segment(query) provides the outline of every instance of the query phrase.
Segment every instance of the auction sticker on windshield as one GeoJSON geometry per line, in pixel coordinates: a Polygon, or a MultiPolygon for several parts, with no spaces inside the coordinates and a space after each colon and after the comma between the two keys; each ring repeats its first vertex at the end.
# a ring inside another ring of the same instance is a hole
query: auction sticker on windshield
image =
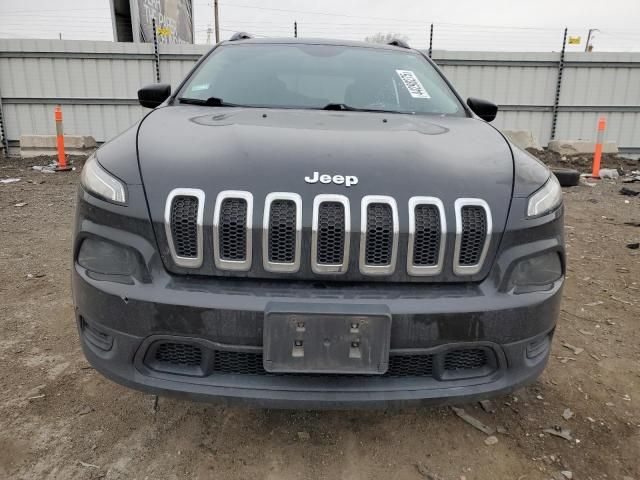
{"type": "Polygon", "coordinates": [[[417,77],[413,71],[407,70],[395,70],[403,82],[408,91],[413,98],[425,98],[427,99],[432,98],[430,96],[417,77]]]}

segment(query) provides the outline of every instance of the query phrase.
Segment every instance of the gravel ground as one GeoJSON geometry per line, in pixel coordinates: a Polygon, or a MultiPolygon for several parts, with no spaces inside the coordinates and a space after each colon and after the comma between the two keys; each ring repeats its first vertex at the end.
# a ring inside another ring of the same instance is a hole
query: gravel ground
{"type": "Polygon", "coordinates": [[[450,408],[422,408],[386,411],[317,412],[256,410],[218,406],[161,398],[155,410],[153,397],[116,385],[95,372],[82,357],[74,324],[69,282],[71,228],[77,173],[44,174],[33,171],[30,163],[0,159],[0,179],[19,177],[19,182],[0,185],[0,442],[0,478],[35,479],[132,479],[218,478],[223,479],[499,479],[538,480],[563,478],[562,471],[576,479],[640,479],[640,250],[626,249],[626,244],[640,241],[640,228],[624,222],[640,222],[640,197],[619,196],[620,183],[600,180],[595,187],[581,186],[565,190],[569,266],[562,310],[548,368],[538,382],[519,392],[493,400],[495,411],[489,414],[476,405],[464,405],[466,411],[489,426],[500,427],[496,443],[487,445],[486,436],[458,418],[450,408]],[[555,427],[570,429],[572,441],[543,431],[555,427]]]}

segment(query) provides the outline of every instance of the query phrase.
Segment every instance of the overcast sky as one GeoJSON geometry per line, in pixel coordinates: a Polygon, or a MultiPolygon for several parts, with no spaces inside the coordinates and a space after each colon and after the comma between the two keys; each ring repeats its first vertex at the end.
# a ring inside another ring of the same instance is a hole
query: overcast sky
{"type": "MultiPolygon", "coordinates": [[[[593,42],[595,50],[640,51],[640,0],[372,0],[325,0],[321,2],[308,0],[219,0],[221,39],[228,38],[233,32],[241,30],[264,36],[293,36],[293,21],[297,21],[300,37],[324,37],[360,40],[370,34],[393,32],[407,36],[412,47],[427,48],[429,23],[435,23],[434,49],[467,50],[556,51],[561,48],[563,27],[568,26],[570,35],[582,36],[580,45],[568,45],[568,51],[584,50],[588,28],[598,28],[593,42]]],[[[63,39],[113,40],[109,0],[0,0],[0,38],[57,38],[60,33],[63,39]]],[[[194,0],[196,43],[206,43],[207,29],[213,25],[213,0],[194,0]]]]}

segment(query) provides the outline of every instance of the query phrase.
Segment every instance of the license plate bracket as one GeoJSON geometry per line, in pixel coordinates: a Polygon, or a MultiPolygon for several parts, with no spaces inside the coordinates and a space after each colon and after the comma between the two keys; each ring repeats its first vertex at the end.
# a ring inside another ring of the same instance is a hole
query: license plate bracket
{"type": "Polygon", "coordinates": [[[276,373],[370,374],[384,374],[387,370],[388,364],[391,323],[391,315],[387,306],[369,305],[360,305],[346,308],[339,305],[313,304],[292,304],[270,303],[265,311],[263,335],[263,364],[266,371],[276,373]]]}

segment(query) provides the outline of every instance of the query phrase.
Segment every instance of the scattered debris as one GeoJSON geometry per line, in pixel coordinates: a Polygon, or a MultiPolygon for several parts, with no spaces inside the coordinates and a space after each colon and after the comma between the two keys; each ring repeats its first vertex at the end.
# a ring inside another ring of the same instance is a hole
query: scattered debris
{"type": "Polygon", "coordinates": [[[574,417],[574,412],[569,408],[567,408],[563,411],[562,416],[566,421],[574,417]]]}
{"type": "Polygon", "coordinates": [[[493,435],[496,431],[494,429],[484,424],[480,421],[465,412],[463,408],[451,407],[455,414],[463,420],[475,428],[489,436],[493,435]]]}
{"type": "Polygon", "coordinates": [[[478,403],[480,403],[482,409],[487,413],[494,413],[496,412],[496,408],[494,403],[490,400],[482,400],[478,403]]]}
{"type": "Polygon", "coordinates": [[[33,166],[32,169],[36,171],[38,171],[42,173],[55,173],[56,162],[45,166],[33,166]]]}
{"type": "Polygon", "coordinates": [[[27,203],[25,202],[21,202],[13,205],[15,206],[13,207],[23,207],[27,205],[27,203]]]}
{"type": "Polygon", "coordinates": [[[485,444],[489,446],[494,445],[498,443],[498,439],[496,436],[492,435],[487,437],[486,438],[484,441],[485,444]]]}
{"type": "Polygon", "coordinates": [[[584,351],[584,348],[578,347],[572,345],[567,342],[563,342],[563,344],[562,344],[564,347],[569,349],[572,350],[575,355],[578,355],[584,351]]]}
{"type": "Polygon", "coordinates": [[[626,245],[627,248],[632,249],[639,249],[640,247],[640,242],[633,242],[635,243],[630,243],[626,245]]]}
{"type": "Polygon", "coordinates": [[[41,395],[37,395],[26,398],[30,401],[41,399],[45,398],[47,396],[44,394],[39,394],[41,395]]]}
{"type": "Polygon", "coordinates": [[[422,463],[418,462],[416,465],[416,467],[418,471],[422,476],[426,478],[430,478],[431,476],[427,469],[426,468],[422,463]]]}
{"type": "Polygon", "coordinates": [[[569,480],[571,480],[573,479],[573,475],[571,471],[565,470],[566,471],[561,471],[562,476],[569,480]]]}
{"type": "Polygon", "coordinates": [[[568,429],[559,426],[555,426],[552,428],[548,428],[543,430],[543,432],[555,436],[562,438],[568,441],[573,441],[573,437],[571,435],[571,431],[568,429]]]}
{"type": "Polygon", "coordinates": [[[582,334],[588,336],[593,336],[594,334],[595,333],[584,329],[579,329],[578,331],[582,334]]]}
{"type": "Polygon", "coordinates": [[[619,173],[616,169],[600,169],[599,173],[599,177],[602,179],[615,179],[619,178],[620,174],[619,173]]]}
{"type": "Polygon", "coordinates": [[[620,192],[620,194],[628,196],[636,196],[640,195],[640,191],[637,191],[626,187],[622,187],[619,192],[620,192]]]}
{"type": "Polygon", "coordinates": [[[157,413],[158,409],[159,398],[158,395],[154,395],[152,407],[152,413],[157,413]]]}
{"type": "Polygon", "coordinates": [[[101,468],[97,465],[88,463],[82,461],[78,461],[79,465],[80,465],[86,468],[92,468],[99,469],[101,468]]]}
{"type": "Polygon", "coordinates": [[[605,302],[602,301],[594,301],[596,302],[591,302],[583,305],[586,306],[591,307],[601,305],[605,302]]]}
{"type": "Polygon", "coordinates": [[[507,429],[503,426],[497,426],[496,428],[496,432],[500,434],[507,434],[507,429]]]}
{"type": "Polygon", "coordinates": [[[633,305],[633,303],[625,300],[623,300],[614,296],[609,297],[613,300],[617,301],[621,303],[629,305],[633,305]]]}
{"type": "Polygon", "coordinates": [[[624,225],[632,226],[636,227],[640,227],[640,222],[624,222],[624,225]]]}
{"type": "Polygon", "coordinates": [[[307,441],[310,440],[310,435],[308,432],[304,431],[299,431],[301,432],[297,432],[298,439],[303,441],[307,441]]]}
{"type": "Polygon", "coordinates": [[[93,407],[87,406],[83,408],[78,412],[79,417],[80,416],[83,416],[88,414],[94,411],[93,407]]]}
{"type": "Polygon", "coordinates": [[[19,182],[22,179],[18,178],[8,178],[6,179],[0,179],[0,184],[7,184],[19,182]]]}

